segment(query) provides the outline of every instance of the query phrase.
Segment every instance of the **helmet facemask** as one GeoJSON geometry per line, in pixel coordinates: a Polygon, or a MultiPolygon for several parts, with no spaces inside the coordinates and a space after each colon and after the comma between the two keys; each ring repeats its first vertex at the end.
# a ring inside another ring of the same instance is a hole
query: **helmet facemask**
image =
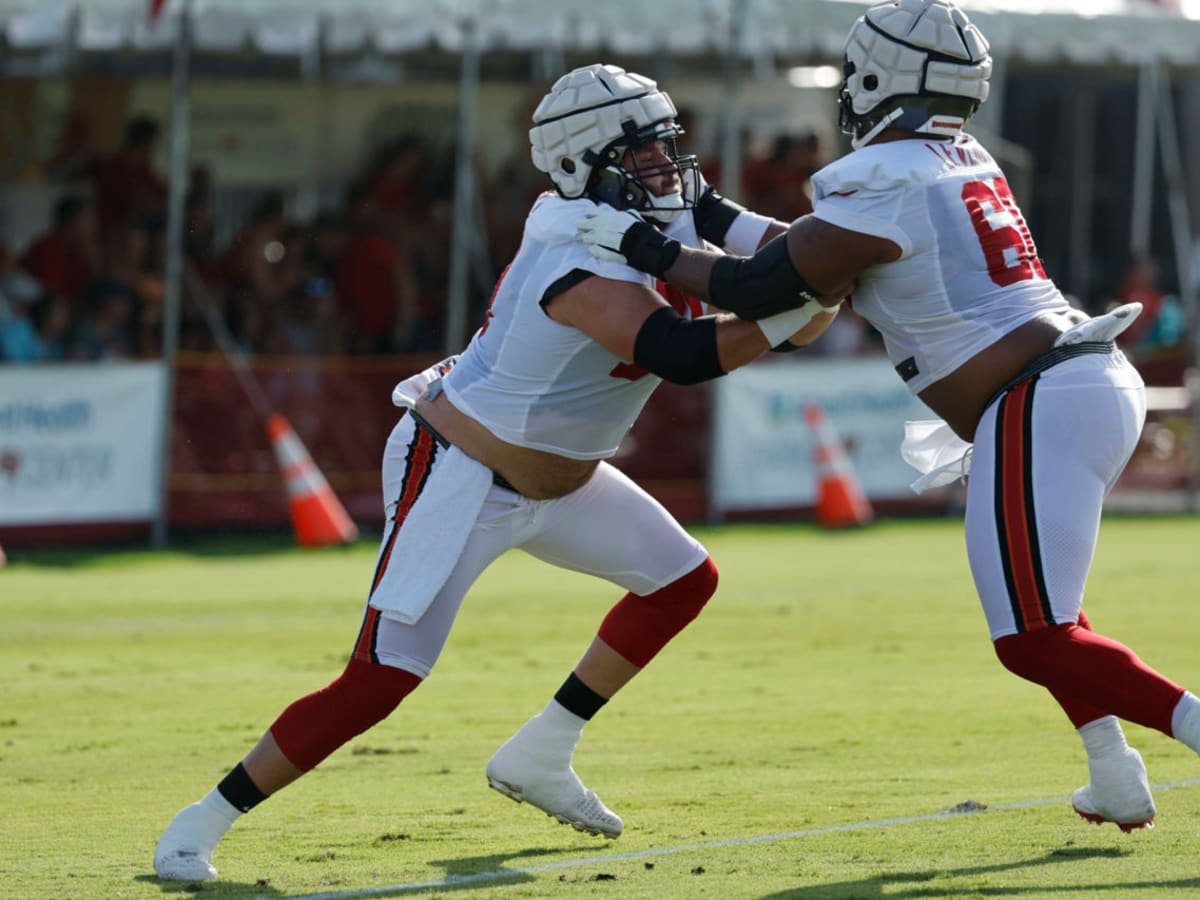
{"type": "Polygon", "coordinates": [[[668,119],[639,130],[630,120],[622,124],[627,133],[598,153],[584,159],[594,168],[585,193],[591,198],[619,209],[635,211],[664,224],[674,222],[687,210],[693,208],[700,189],[698,161],[695,155],[678,155],[677,137],[685,132],[672,120],[668,119]],[[651,165],[638,165],[636,151],[650,143],[662,143],[666,161],[651,165]],[[673,175],[679,178],[679,188],[666,194],[656,194],[648,185],[648,180],[665,175],[673,175]],[[633,165],[627,166],[625,161],[628,154],[633,165]]]}

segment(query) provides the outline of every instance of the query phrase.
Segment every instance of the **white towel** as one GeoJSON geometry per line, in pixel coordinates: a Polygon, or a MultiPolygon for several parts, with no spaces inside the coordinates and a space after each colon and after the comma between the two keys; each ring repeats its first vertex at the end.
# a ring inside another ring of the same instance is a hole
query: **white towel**
{"type": "Polygon", "coordinates": [[[400,528],[380,583],[372,593],[369,604],[387,618],[406,624],[415,624],[423,615],[451,573],[463,550],[493,483],[493,472],[454,446],[442,452],[420,493],[400,528]]]}
{"type": "Polygon", "coordinates": [[[1143,304],[1135,301],[1117,307],[1106,314],[1091,318],[1073,327],[1059,336],[1054,345],[1060,347],[1083,342],[1105,342],[1113,340],[1133,323],[1143,311],[1143,304]]]}
{"type": "Polygon", "coordinates": [[[972,444],[959,438],[943,419],[905,421],[905,435],[900,450],[902,456],[907,463],[923,474],[909,486],[917,495],[930,488],[946,485],[966,478],[969,472],[972,444]]]}
{"type": "Polygon", "coordinates": [[[455,355],[445,359],[397,384],[393,390],[392,401],[395,406],[403,408],[414,408],[418,399],[425,394],[431,383],[443,377],[454,365],[460,356],[455,355]]]}

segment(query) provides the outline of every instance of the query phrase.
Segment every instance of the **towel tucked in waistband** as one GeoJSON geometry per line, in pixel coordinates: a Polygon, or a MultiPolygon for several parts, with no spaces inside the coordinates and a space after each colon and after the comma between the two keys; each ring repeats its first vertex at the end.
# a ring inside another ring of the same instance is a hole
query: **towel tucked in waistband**
{"type": "MultiPolygon", "coordinates": [[[[426,431],[446,450],[452,444],[431,425],[413,408],[408,411],[418,426],[426,431]]],[[[493,484],[504,489],[519,493],[516,488],[512,486],[510,482],[497,472],[492,471],[492,478],[493,484]]]]}

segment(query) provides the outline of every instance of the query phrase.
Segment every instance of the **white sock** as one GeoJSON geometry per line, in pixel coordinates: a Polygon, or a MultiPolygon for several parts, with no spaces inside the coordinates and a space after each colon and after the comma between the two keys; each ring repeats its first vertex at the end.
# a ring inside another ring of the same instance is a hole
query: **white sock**
{"type": "Polygon", "coordinates": [[[198,836],[204,843],[215,846],[238,818],[243,813],[227,801],[218,789],[214,788],[196,805],[205,811],[202,822],[198,823],[200,832],[198,836]]]}
{"type": "Polygon", "coordinates": [[[1079,728],[1078,731],[1090,759],[1122,754],[1128,745],[1119,721],[1116,717],[1110,715],[1092,721],[1079,728]]]}
{"type": "Polygon", "coordinates": [[[569,765],[575,749],[587,720],[570,712],[553,698],[541,713],[529,720],[521,729],[521,734],[537,757],[546,762],[569,765]]]}
{"type": "Polygon", "coordinates": [[[1196,752],[1200,754],[1200,699],[1190,692],[1186,690],[1173,711],[1171,725],[1173,737],[1187,745],[1196,752]]]}

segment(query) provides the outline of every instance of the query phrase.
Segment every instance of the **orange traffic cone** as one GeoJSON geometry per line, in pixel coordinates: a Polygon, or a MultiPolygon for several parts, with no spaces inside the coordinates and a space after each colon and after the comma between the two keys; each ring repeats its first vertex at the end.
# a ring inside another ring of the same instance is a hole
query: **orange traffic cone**
{"type": "Polygon", "coordinates": [[[810,403],[805,410],[806,420],[815,433],[817,441],[815,456],[819,474],[819,483],[816,517],[819,526],[830,528],[863,525],[873,519],[873,511],[859,483],[850,460],[833,427],[827,420],[821,407],[810,403]]]}
{"type": "Polygon", "coordinates": [[[286,418],[279,414],[273,414],[268,418],[267,427],[277,459],[284,476],[288,494],[290,513],[298,542],[301,546],[312,547],[349,543],[357,538],[359,532],[286,418]]]}

